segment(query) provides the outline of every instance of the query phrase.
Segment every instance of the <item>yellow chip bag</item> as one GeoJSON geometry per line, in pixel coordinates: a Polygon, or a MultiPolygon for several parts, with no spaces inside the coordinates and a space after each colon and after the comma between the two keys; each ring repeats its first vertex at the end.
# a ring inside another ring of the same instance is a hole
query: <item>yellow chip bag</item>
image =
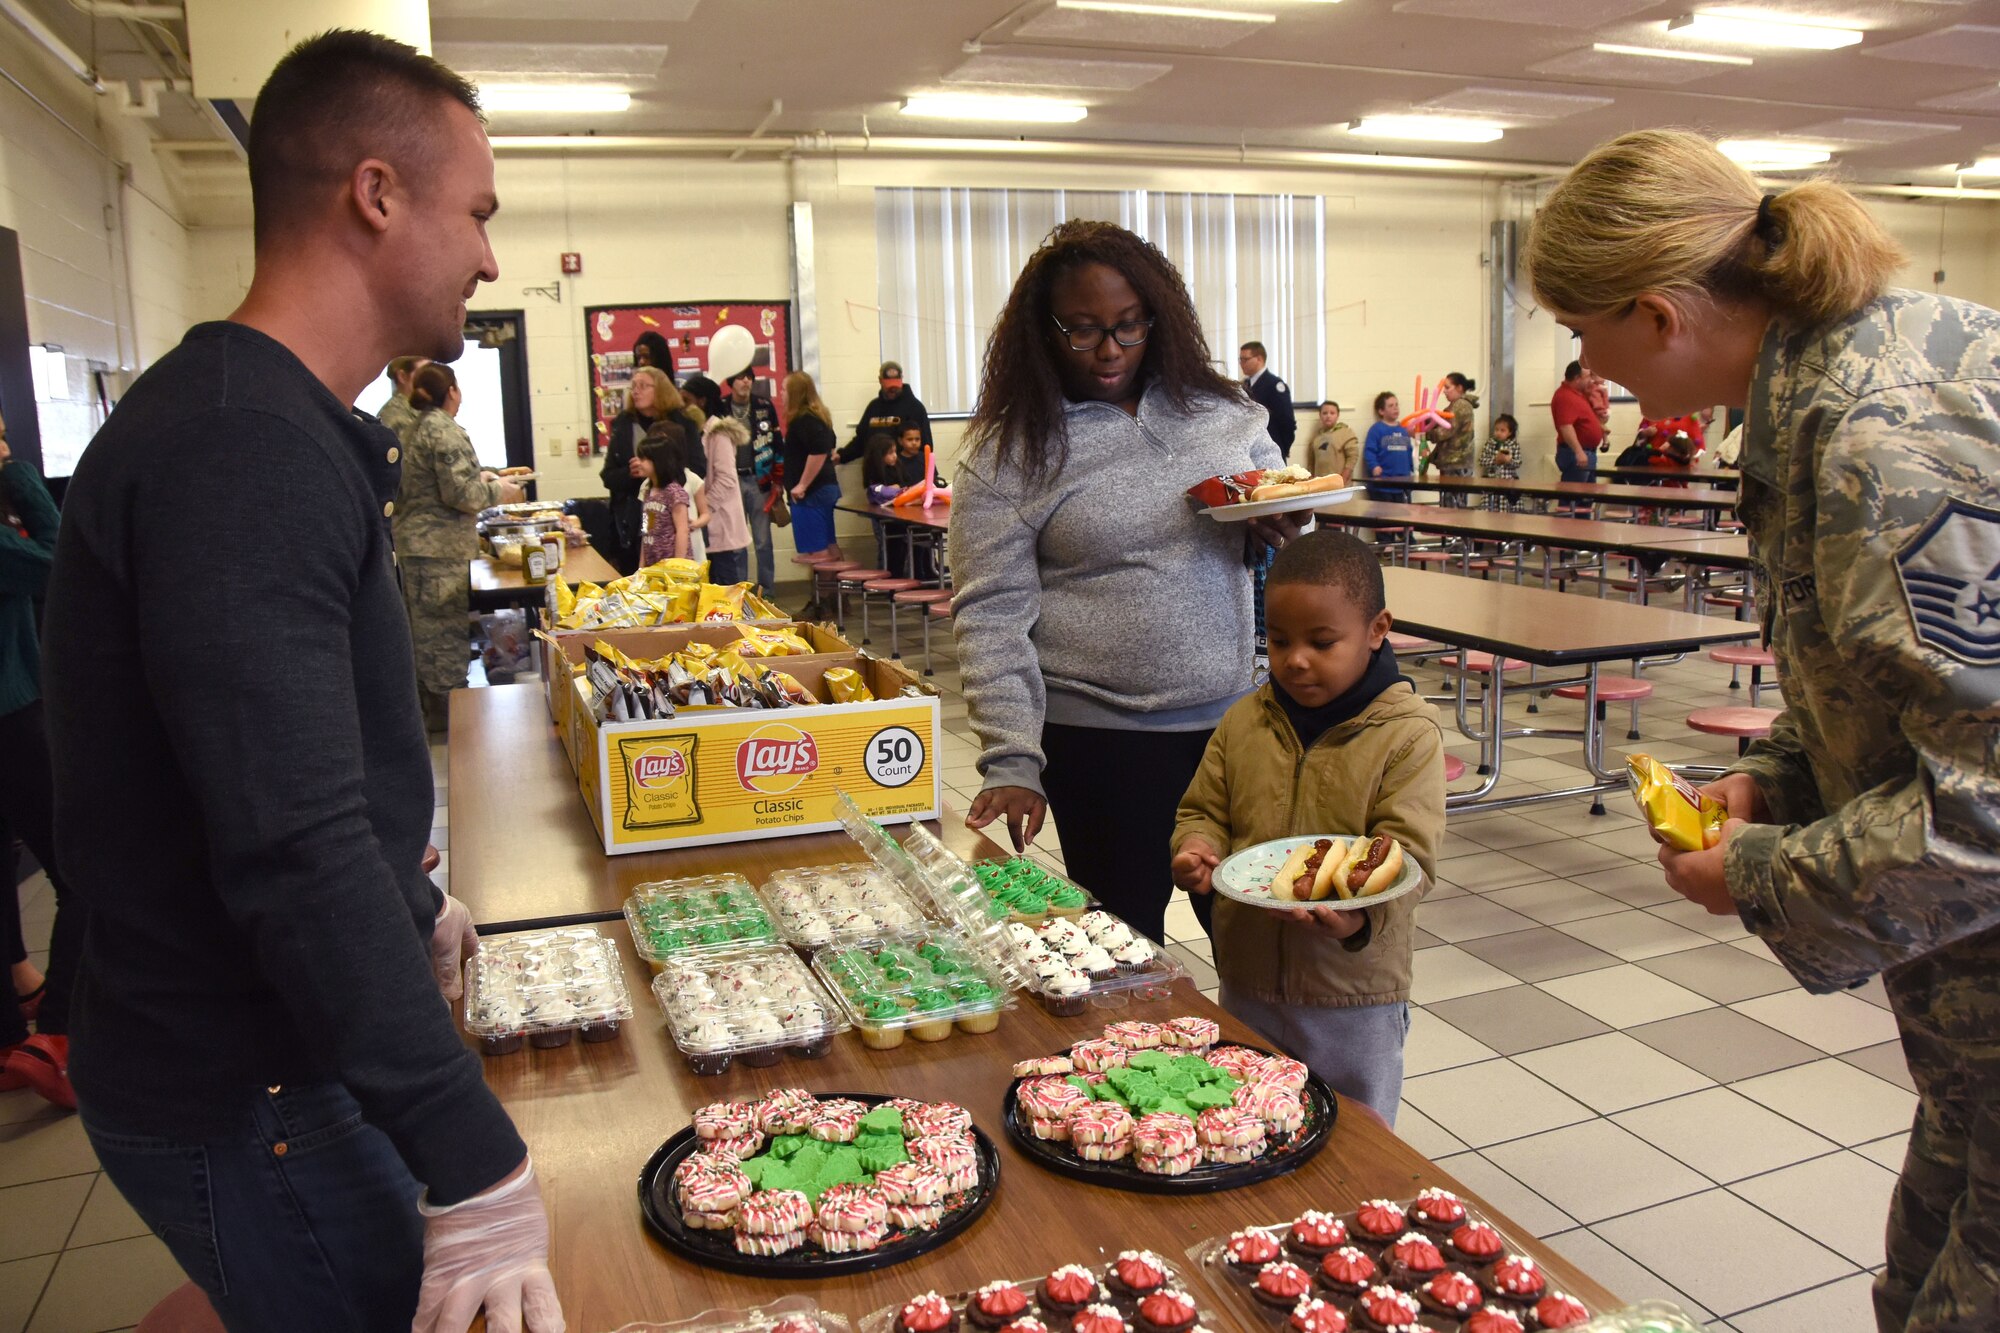
{"type": "Polygon", "coordinates": [[[551,574],[548,579],[549,596],[553,598],[555,616],[559,619],[566,617],[574,610],[577,600],[577,595],[560,575],[551,574]]]}
{"type": "Polygon", "coordinates": [[[811,654],[812,648],[797,632],[787,629],[778,629],[741,625],[738,629],[743,641],[732,646],[733,650],[746,657],[767,657],[811,654]]]}
{"type": "Polygon", "coordinates": [[[874,701],[874,697],[860,673],[852,668],[829,668],[823,678],[833,701],[837,703],[853,703],[874,701]]]}
{"type": "Polygon", "coordinates": [[[742,603],[744,619],[787,621],[790,617],[782,609],[770,601],[749,590],[750,584],[741,585],[746,591],[742,603]]]}
{"type": "Polygon", "coordinates": [[[750,593],[751,585],[746,583],[727,586],[705,584],[700,586],[698,612],[694,618],[702,622],[735,621],[743,619],[745,598],[750,593]]]}
{"type": "Polygon", "coordinates": [[[1722,803],[1702,794],[1663,763],[1641,753],[1628,756],[1628,776],[1634,795],[1651,828],[1670,845],[1683,851],[1699,851],[1717,845],[1727,813],[1722,803]]]}
{"type": "Polygon", "coordinates": [[[685,658],[689,663],[697,664],[715,656],[720,650],[713,644],[696,641],[687,644],[683,650],[675,655],[676,658],[685,658]]]}

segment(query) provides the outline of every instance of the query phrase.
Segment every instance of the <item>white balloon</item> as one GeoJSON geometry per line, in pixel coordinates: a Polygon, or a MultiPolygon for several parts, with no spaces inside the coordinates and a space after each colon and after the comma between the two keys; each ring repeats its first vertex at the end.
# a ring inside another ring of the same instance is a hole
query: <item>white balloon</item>
{"type": "Polygon", "coordinates": [[[750,330],[743,326],[733,324],[720,327],[711,337],[708,350],[708,376],[719,384],[723,384],[752,365],[755,349],[755,340],[750,330]]]}

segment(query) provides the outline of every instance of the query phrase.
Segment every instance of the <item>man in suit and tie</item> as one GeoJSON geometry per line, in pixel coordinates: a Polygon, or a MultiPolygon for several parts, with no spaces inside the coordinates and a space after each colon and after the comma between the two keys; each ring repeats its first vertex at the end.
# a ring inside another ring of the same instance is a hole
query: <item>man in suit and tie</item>
{"type": "Polygon", "coordinates": [[[1249,397],[1269,411],[1269,436],[1277,444],[1287,461],[1296,435],[1297,425],[1289,386],[1267,367],[1267,352],[1262,342],[1252,341],[1242,345],[1239,351],[1239,363],[1249,397]]]}

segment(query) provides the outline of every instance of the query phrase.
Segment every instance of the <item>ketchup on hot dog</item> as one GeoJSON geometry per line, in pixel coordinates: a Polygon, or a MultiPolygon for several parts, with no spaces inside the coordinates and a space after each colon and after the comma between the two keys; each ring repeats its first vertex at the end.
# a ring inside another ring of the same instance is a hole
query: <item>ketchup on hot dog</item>
{"type": "Polygon", "coordinates": [[[1378,835],[1370,843],[1365,855],[1351,866],[1347,873],[1347,887],[1350,892],[1358,891],[1365,886],[1370,875],[1384,864],[1392,841],[1387,835],[1378,835]]]}
{"type": "Polygon", "coordinates": [[[1293,895],[1296,900],[1310,899],[1319,868],[1333,846],[1331,839],[1317,839],[1314,844],[1312,852],[1295,881],[1293,895]]]}

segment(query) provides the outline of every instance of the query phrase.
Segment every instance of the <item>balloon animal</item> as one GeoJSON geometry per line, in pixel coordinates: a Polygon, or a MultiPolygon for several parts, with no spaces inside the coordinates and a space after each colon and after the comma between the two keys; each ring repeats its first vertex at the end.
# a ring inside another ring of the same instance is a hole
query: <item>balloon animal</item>
{"type": "Polygon", "coordinates": [[[890,502],[892,506],[904,506],[919,505],[926,510],[937,504],[950,504],[951,496],[948,486],[941,486],[936,481],[936,471],[934,455],[930,446],[925,446],[925,476],[923,481],[908,488],[898,495],[890,502]]]}
{"type": "Polygon", "coordinates": [[[1423,380],[1420,374],[1416,379],[1415,400],[1418,410],[1403,417],[1400,422],[1401,427],[1413,435],[1423,434],[1433,427],[1449,427],[1452,423],[1452,412],[1439,405],[1439,387],[1425,391],[1423,380]]]}

